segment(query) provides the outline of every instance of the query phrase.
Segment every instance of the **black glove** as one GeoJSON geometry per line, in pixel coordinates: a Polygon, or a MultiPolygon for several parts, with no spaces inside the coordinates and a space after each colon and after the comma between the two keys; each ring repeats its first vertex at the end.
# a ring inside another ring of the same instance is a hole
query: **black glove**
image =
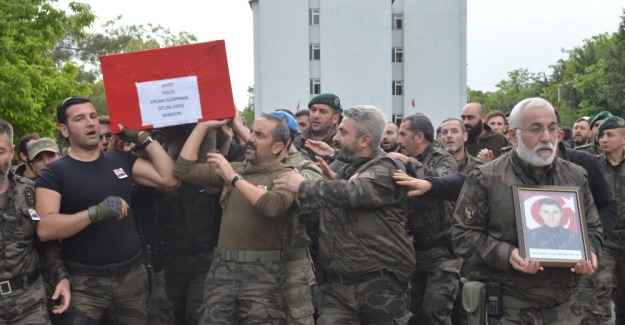
{"type": "Polygon", "coordinates": [[[98,222],[103,220],[107,218],[116,218],[119,220],[123,218],[122,213],[122,198],[115,196],[107,196],[100,204],[89,207],[88,212],[89,219],[93,222],[98,222]]]}

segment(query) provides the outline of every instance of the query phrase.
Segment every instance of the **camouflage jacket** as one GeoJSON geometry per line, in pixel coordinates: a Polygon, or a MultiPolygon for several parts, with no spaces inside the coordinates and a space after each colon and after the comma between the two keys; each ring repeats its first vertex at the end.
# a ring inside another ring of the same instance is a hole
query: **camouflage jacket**
{"type": "Polygon", "coordinates": [[[64,277],[68,276],[61,257],[61,249],[58,241],[50,241],[43,243],[36,237],[36,221],[32,219],[30,209],[34,214],[35,194],[34,181],[9,173],[10,186],[7,190],[7,201],[0,214],[0,281],[8,280],[18,276],[24,275],[40,267],[43,275],[54,286],[64,277]]]}
{"type": "Polygon", "coordinates": [[[468,154],[468,152],[465,147],[464,152],[465,150],[465,156],[464,158],[460,160],[456,160],[457,167],[457,171],[459,172],[463,172],[467,173],[469,172],[476,167],[483,164],[483,162],[479,159],[468,154]]]}
{"type": "MultiPolygon", "coordinates": [[[[417,241],[420,237],[433,235],[450,229],[453,212],[453,202],[448,202],[443,200],[425,196],[422,196],[409,199],[408,228],[413,236],[417,241]]],[[[435,148],[430,144],[424,151],[415,158],[410,158],[406,166],[407,172],[410,176],[422,179],[431,176],[435,177],[448,175],[456,172],[457,167],[453,156],[444,150],[435,148]]]]}
{"type": "MultiPolygon", "coordinates": [[[[300,152],[308,159],[315,161],[315,154],[313,151],[309,150],[304,147],[305,140],[312,138],[312,132],[311,128],[309,128],[303,132],[296,135],[293,141],[293,143],[300,152]]],[[[325,137],[322,141],[331,146],[332,146],[333,142],[333,138],[336,134],[338,129],[335,126],[329,135],[325,137]]]]}
{"type": "MultiPolygon", "coordinates": [[[[288,251],[302,248],[306,248],[310,245],[311,240],[307,234],[307,230],[305,224],[300,221],[300,209],[294,204],[289,210],[289,216],[283,219],[279,226],[278,233],[281,243],[281,251],[288,251]]],[[[303,157],[300,151],[286,157],[283,161],[286,165],[290,165],[307,180],[317,180],[323,178],[321,169],[313,162],[303,157]]]]}
{"type": "Polygon", "coordinates": [[[472,279],[485,282],[491,277],[501,283],[504,294],[534,303],[540,302],[547,306],[559,305],[572,297],[579,277],[568,268],[547,267],[535,274],[526,274],[514,270],[509,262],[510,253],[519,246],[518,242],[512,185],[518,184],[529,185],[547,185],[580,187],[582,194],[580,198],[584,205],[588,233],[592,250],[598,257],[603,245],[602,229],[593,199],[589,189],[584,169],[572,163],[556,158],[542,177],[535,175],[532,168],[520,159],[514,151],[490,163],[479,166],[471,172],[465,182],[455,210],[452,231],[452,236],[455,250],[461,257],[474,261],[475,271],[472,275],[472,279]]]}
{"type": "Polygon", "coordinates": [[[594,141],[591,141],[590,143],[580,146],[574,148],[574,150],[584,151],[593,155],[600,155],[602,152],[594,141]]]}
{"type": "Polygon", "coordinates": [[[477,138],[473,139],[468,139],[465,143],[465,147],[469,154],[476,158],[480,150],[484,149],[488,149],[492,150],[493,156],[495,159],[501,156],[502,152],[501,148],[509,146],[509,143],[507,139],[504,135],[492,130],[487,124],[483,124],[484,131],[477,138]]]}
{"type": "Polygon", "coordinates": [[[389,158],[382,157],[378,151],[369,156],[357,158],[353,165],[342,168],[333,180],[304,181],[299,188],[298,195],[302,211],[306,212],[324,208],[329,208],[320,212],[319,228],[320,232],[320,262],[326,272],[344,275],[359,275],[382,269],[386,269],[396,274],[400,281],[408,283],[415,266],[415,253],[406,229],[405,191],[396,185],[392,178],[393,172],[402,167],[389,158]]]}
{"type": "Polygon", "coordinates": [[[604,176],[612,191],[618,203],[618,214],[617,212],[618,219],[614,230],[625,230],[625,155],[624,151],[624,156],[617,166],[611,164],[607,159],[603,152],[599,157],[600,163],[604,172],[604,176]]]}

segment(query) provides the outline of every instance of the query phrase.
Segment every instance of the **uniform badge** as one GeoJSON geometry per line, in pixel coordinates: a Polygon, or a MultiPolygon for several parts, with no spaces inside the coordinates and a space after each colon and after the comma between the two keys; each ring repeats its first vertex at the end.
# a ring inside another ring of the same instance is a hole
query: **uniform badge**
{"type": "Polygon", "coordinates": [[[620,117],[617,121],[617,122],[620,126],[624,126],[625,124],[625,120],[624,120],[621,118],[620,117]]]}
{"type": "Polygon", "coordinates": [[[113,170],[116,176],[120,179],[127,178],[128,176],[123,169],[124,168],[118,168],[113,170]]]}
{"type": "Polygon", "coordinates": [[[25,191],[25,199],[28,206],[34,206],[34,193],[32,189],[30,188],[26,188],[25,191]]]}
{"type": "Polygon", "coordinates": [[[462,216],[463,220],[466,225],[469,225],[475,222],[475,215],[477,211],[477,206],[475,203],[471,202],[464,202],[462,208],[462,216]]]}
{"type": "Polygon", "coordinates": [[[433,168],[435,164],[435,160],[431,160],[428,162],[428,166],[429,168],[433,168]]]}
{"type": "Polygon", "coordinates": [[[267,186],[261,185],[257,185],[257,188],[264,190],[267,190],[267,186]]]}
{"type": "Polygon", "coordinates": [[[34,209],[30,208],[28,210],[30,216],[32,220],[36,221],[40,221],[40,218],[34,209]]]}

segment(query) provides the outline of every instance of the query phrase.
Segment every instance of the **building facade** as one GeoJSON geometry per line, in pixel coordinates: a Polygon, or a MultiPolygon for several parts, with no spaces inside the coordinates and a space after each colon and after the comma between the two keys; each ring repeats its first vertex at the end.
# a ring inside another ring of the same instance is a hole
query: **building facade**
{"type": "Polygon", "coordinates": [[[369,104],[380,108],[390,120],[399,121],[405,116],[418,112],[426,114],[437,127],[446,117],[458,117],[467,100],[466,79],[466,42],[467,0],[432,1],[428,0],[248,0],[253,11],[254,29],[255,98],[254,107],[257,115],[279,108],[294,110],[305,108],[310,98],[318,93],[331,92],[337,94],[345,107],[361,104],[369,104]]]}

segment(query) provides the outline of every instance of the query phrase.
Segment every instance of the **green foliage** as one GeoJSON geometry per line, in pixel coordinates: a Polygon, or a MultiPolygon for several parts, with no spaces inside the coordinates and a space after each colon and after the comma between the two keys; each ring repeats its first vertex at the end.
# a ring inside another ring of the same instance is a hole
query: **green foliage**
{"type": "Polygon", "coordinates": [[[14,126],[16,142],[25,133],[37,132],[44,136],[54,136],[53,131],[56,127],[54,120],[58,103],[64,98],[77,93],[88,94],[89,88],[87,84],[75,81],[80,68],[74,63],[68,62],[59,65],[45,55],[56,45],[58,39],[68,35],[78,40],[85,36],[84,29],[92,24],[95,18],[86,5],[74,2],[70,3],[71,17],[63,10],[55,9],[48,0],[22,0],[18,1],[0,1],[0,64],[0,116],[14,126]]]}
{"type": "Polygon", "coordinates": [[[247,91],[248,93],[248,102],[243,111],[240,113],[248,127],[251,126],[255,119],[255,114],[253,106],[254,94],[254,88],[253,86],[249,86],[247,91]]]}

